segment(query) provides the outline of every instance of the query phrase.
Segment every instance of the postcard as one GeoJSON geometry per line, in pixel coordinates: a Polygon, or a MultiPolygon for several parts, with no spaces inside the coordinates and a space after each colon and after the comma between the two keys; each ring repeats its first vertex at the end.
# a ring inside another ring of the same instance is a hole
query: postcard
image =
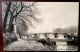
{"type": "Polygon", "coordinates": [[[78,26],[79,10],[79,2],[41,2],[25,1],[3,1],[1,2],[2,8],[2,21],[3,33],[2,37],[3,35],[3,44],[4,42],[3,50],[6,51],[78,51],[78,26]]]}

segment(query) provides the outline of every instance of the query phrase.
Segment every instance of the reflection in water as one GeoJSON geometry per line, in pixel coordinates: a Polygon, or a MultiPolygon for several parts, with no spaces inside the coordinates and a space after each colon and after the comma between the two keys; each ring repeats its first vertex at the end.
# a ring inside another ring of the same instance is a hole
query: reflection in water
{"type": "MultiPolygon", "coordinates": [[[[62,51],[62,50],[66,51],[67,47],[68,47],[66,42],[56,42],[56,47],[57,51],[62,51]]],[[[64,36],[65,35],[59,34],[57,38],[58,39],[65,39],[64,36]]]]}
{"type": "Polygon", "coordinates": [[[77,46],[71,45],[54,45],[56,46],[50,45],[50,47],[55,48],[53,51],[77,51],[78,50],[78,46],[76,45],[77,46]]]}
{"type": "MultiPolygon", "coordinates": [[[[56,42],[56,50],[59,51],[77,51],[78,50],[78,46],[70,45],[67,44],[67,42],[56,42]]],[[[60,39],[65,39],[64,36],[65,35],[59,34],[57,38],[60,39]]]]}
{"type": "Polygon", "coordinates": [[[63,44],[65,45],[57,45],[53,46],[55,45],[50,45],[51,48],[53,48],[53,51],[77,51],[78,50],[78,46],[76,45],[77,46],[71,45],[67,45],[63,44]]]}
{"type": "Polygon", "coordinates": [[[57,47],[57,51],[66,51],[68,46],[66,45],[57,45],[56,49],[57,47]]]}
{"type": "Polygon", "coordinates": [[[67,50],[72,51],[77,51],[78,50],[78,46],[76,45],[68,45],[67,50]]]}
{"type": "Polygon", "coordinates": [[[67,47],[67,43],[65,42],[56,42],[56,47],[58,52],[59,51],[65,50],[66,52],[67,47]]]}

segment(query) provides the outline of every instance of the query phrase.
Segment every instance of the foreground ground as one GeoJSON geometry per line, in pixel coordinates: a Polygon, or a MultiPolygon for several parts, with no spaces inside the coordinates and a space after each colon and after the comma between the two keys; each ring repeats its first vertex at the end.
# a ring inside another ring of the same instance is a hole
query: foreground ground
{"type": "Polygon", "coordinates": [[[50,49],[44,46],[42,45],[44,44],[34,41],[29,41],[23,40],[20,40],[16,41],[11,44],[5,48],[3,49],[6,51],[50,51],[50,49]]]}

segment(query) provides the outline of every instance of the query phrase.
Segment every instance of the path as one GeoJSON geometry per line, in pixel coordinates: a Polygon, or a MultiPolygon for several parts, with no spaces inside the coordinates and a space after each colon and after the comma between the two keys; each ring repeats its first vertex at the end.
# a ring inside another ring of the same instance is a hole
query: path
{"type": "Polygon", "coordinates": [[[28,41],[24,40],[26,41],[22,40],[17,40],[19,41],[16,41],[5,48],[3,49],[6,51],[50,51],[50,49],[44,46],[42,46],[44,45],[40,43],[35,41],[28,41]]]}

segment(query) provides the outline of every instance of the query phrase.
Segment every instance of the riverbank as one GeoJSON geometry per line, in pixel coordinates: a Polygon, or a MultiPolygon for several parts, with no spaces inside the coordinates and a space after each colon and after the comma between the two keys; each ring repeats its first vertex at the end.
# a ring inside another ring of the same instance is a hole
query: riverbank
{"type": "Polygon", "coordinates": [[[34,41],[28,41],[24,40],[26,41],[22,40],[17,40],[19,41],[16,41],[11,44],[5,48],[3,49],[6,51],[50,51],[50,49],[44,46],[42,45],[44,44],[34,41]]]}

